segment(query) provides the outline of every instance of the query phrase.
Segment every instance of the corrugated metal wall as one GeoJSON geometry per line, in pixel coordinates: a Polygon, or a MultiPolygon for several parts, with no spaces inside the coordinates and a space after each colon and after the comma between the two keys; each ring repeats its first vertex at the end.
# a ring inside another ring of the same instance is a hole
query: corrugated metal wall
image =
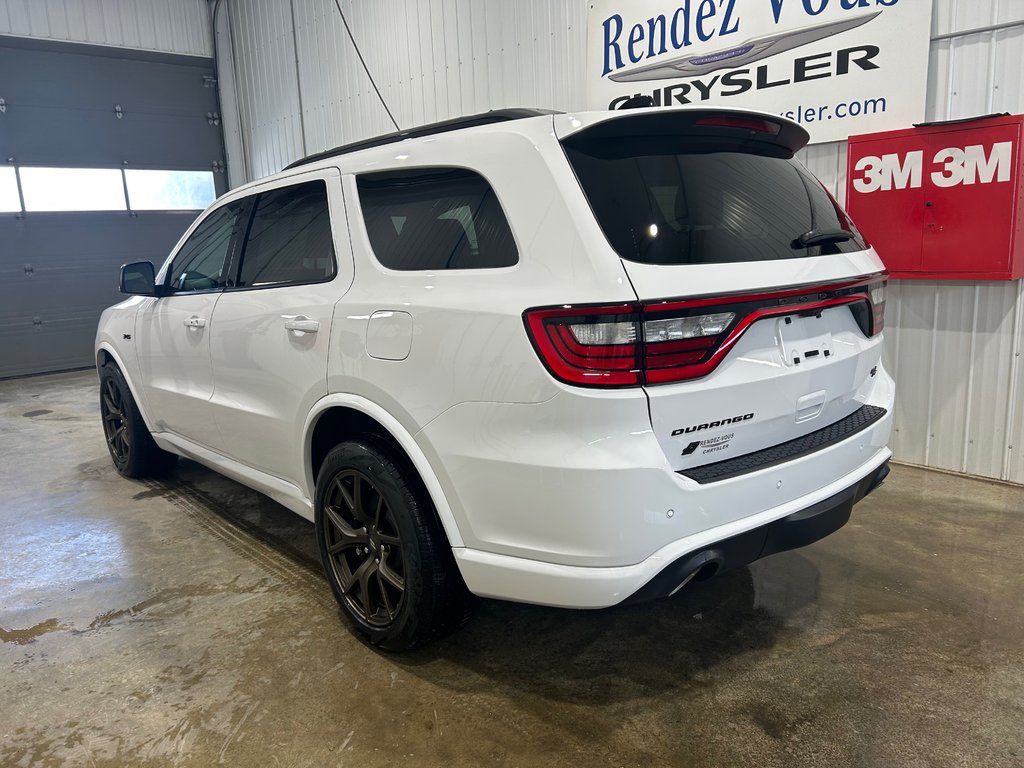
{"type": "MultiPolygon", "coordinates": [[[[560,2],[542,0],[340,0],[368,66],[397,121],[403,128],[500,107],[525,106],[576,109],[584,107],[583,92],[587,3],[583,0],[560,2]]],[[[239,80],[239,106],[251,178],[271,174],[295,158],[342,143],[394,130],[350,44],[333,0],[227,0],[239,80]]]]}
{"type": "Polygon", "coordinates": [[[115,46],[208,57],[213,55],[206,0],[0,0],[0,33],[21,36],[115,46]]]}
{"type": "MultiPolygon", "coordinates": [[[[587,0],[341,0],[367,64],[401,127],[508,106],[537,106],[572,110],[586,107],[583,96],[587,0]]],[[[901,282],[893,284],[887,314],[887,364],[898,380],[900,393],[894,449],[899,460],[1024,483],[1024,370],[1020,370],[1024,293],[1020,283],[901,282]]],[[[242,149],[236,151],[233,181],[267,175],[302,155],[394,129],[356,59],[332,0],[227,0],[231,34],[219,27],[218,39],[234,39],[234,61],[222,55],[222,68],[233,64],[237,81],[237,113],[225,107],[228,131],[239,133],[242,149]]],[[[997,111],[1024,112],[1024,0],[934,0],[927,119],[952,119],[997,111]],[[1022,24],[989,31],[975,30],[1018,22],[1022,24]]],[[[803,159],[841,198],[845,192],[846,146],[843,142],[809,147],[803,159]]]]}

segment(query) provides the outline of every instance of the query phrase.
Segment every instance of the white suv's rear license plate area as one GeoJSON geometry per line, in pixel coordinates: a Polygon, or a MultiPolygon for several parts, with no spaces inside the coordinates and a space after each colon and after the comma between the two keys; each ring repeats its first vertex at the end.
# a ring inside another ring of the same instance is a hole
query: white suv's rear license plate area
{"type": "Polygon", "coordinates": [[[777,320],[777,334],[783,360],[787,367],[797,366],[815,359],[828,359],[834,354],[832,333],[828,322],[820,314],[811,316],[787,316],[777,320]]]}

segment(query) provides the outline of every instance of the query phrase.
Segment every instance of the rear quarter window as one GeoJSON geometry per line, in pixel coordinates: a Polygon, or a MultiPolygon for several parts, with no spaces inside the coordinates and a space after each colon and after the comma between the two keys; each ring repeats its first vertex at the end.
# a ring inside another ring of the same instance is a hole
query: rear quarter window
{"type": "Polygon", "coordinates": [[[506,217],[491,186],[481,175],[469,170],[452,168],[428,168],[363,174],[356,178],[363,218],[374,255],[384,267],[401,271],[482,269],[508,267],[518,264],[518,252],[506,217]]]}

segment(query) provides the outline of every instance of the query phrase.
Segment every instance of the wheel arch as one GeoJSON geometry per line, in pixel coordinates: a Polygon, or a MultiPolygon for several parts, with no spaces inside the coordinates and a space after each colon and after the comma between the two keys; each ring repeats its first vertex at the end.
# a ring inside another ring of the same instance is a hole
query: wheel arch
{"type": "Polygon", "coordinates": [[[439,480],[426,456],[409,431],[385,409],[365,398],[354,395],[335,394],[325,397],[315,405],[306,420],[303,462],[310,499],[315,498],[315,486],[316,476],[329,450],[346,438],[363,437],[385,444],[393,452],[393,457],[413,471],[423,490],[431,500],[450,547],[463,547],[464,543],[455,518],[439,480]]]}
{"type": "Polygon", "coordinates": [[[96,349],[96,365],[98,374],[104,363],[113,362],[119,370],[127,383],[136,406],[149,432],[154,432],[153,424],[148,416],[145,404],[129,373],[128,369],[119,355],[109,342],[103,340],[96,349]]]}

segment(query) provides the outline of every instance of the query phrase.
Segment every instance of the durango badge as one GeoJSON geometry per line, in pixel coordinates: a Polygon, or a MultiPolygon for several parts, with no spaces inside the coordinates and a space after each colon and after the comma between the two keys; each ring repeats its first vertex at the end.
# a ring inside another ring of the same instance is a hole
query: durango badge
{"type": "Polygon", "coordinates": [[[683,434],[688,434],[716,428],[723,426],[744,422],[754,418],[755,413],[750,413],[745,415],[733,417],[683,428],[677,429],[672,432],[673,437],[683,434]]]}

